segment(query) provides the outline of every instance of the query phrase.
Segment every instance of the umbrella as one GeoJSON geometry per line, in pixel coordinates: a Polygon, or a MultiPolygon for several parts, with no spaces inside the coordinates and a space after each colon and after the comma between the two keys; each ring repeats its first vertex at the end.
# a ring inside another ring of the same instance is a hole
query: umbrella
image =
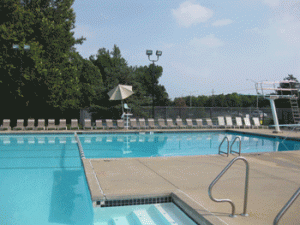
{"type": "MultiPolygon", "coordinates": [[[[133,94],[134,92],[132,90],[132,86],[126,85],[120,85],[120,84],[108,92],[108,94],[110,98],[109,100],[122,100],[127,98],[133,94]]],[[[123,106],[123,100],[122,103],[122,111],[124,111],[123,106]]]]}

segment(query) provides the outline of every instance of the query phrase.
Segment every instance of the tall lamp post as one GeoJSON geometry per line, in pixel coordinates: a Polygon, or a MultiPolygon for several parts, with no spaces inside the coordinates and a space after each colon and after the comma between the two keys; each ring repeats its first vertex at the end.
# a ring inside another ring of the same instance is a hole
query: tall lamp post
{"type": "MultiPolygon", "coordinates": [[[[258,94],[259,96],[258,87],[258,83],[260,82],[255,81],[252,79],[247,79],[245,80],[251,81],[255,83],[256,93],[257,91],[257,105],[256,103],[257,107],[256,107],[258,111],[258,94]]],[[[263,81],[265,81],[264,79],[263,81]]]]}
{"type": "Polygon", "coordinates": [[[146,50],[146,55],[147,55],[149,60],[153,63],[152,78],[152,116],[154,120],[155,118],[155,114],[154,103],[155,105],[154,100],[154,74],[155,76],[154,72],[154,68],[155,64],[153,64],[159,60],[159,56],[163,55],[162,54],[162,51],[157,50],[156,53],[157,59],[155,60],[151,60],[150,57],[152,54],[153,53],[152,50],[146,50]]]}
{"type": "MultiPolygon", "coordinates": [[[[20,51],[20,46],[17,44],[13,44],[13,48],[17,54],[18,51],[20,51]]],[[[30,49],[30,45],[24,45],[23,50],[24,48],[24,52],[28,52],[30,49]]],[[[20,58],[21,58],[21,69],[20,67],[21,71],[21,77],[22,75],[22,65],[23,61],[22,58],[22,54],[20,58]]]]}

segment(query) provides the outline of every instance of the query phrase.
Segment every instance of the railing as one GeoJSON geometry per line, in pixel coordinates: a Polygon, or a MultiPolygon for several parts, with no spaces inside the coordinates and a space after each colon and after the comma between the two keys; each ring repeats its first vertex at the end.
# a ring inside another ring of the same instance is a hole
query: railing
{"type": "Polygon", "coordinates": [[[230,155],[231,153],[235,153],[239,154],[240,157],[241,154],[241,138],[238,136],[237,136],[232,143],[230,147],[230,155]],[[232,150],[233,144],[237,141],[235,140],[239,140],[239,151],[237,152],[238,151],[234,151],[232,150]]]}
{"type": "Polygon", "coordinates": [[[281,218],[293,203],[297,198],[300,194],[300,187],[289,200],[286,204],[277,215],[274,220],[273,223],[275,225],[277,225],[279,221],[281,218]]]}
{"type": "Polygon", "coordinates": [[[219,146],[219,150],[218,154],[222,153],[226,154],[226,152],[221,151],[221,147],[225,140],[227,139],[227,158],[229,155],[229,140],[227,136],[225,136],[219,146]]]}
{"type": "Polygon", "coordinates": [[[217,182],[232,165],[232,164],[238,160],[242,160],[245,162],[246,166],[245,188],[243,213],[240,215],[244,216],[248,216],[247,212],[246,214],[247,208],[248,189],[249,179],[249,166],[248,161],[243,157],[239,156],[230,161],[230,162],[221,172],[212,182],[209,187],[208,192],[210,199],[216,202],[227,202],[231,204],[232,208],[232,215],[231,213],[230,217],[236,217],[235,212],[235,206],[233,202],[229,199],[216,199],[212,197],[211,191],[213,187],[217,182]]]}

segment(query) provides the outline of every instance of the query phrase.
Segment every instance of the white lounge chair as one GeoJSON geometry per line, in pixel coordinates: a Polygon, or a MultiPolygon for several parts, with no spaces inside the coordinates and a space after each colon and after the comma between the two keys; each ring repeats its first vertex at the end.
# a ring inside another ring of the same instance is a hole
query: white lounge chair
{"type": "Polygon", "coordinates": [[[103,120],[98,119],[100,120],[96,120],[95,123],[95,129],[100,129],[98,128],[104,129],[104,127],[102,121],[103,120]]]}
{"type": "Polygon", "coordinates": [[[58,130],[63,129],[67,130],[66,119],[60,119],[59,121],[59,125],[57,127],[58,130]]]}
{"type": "Polygon", "coordinates": [[[172,119],[170,118],[168,118],[167,121],[167,128],[176,128],[176,126],[174,124],[172,119]]]}
{"type": "Polygon", "coordinates": [[[113,124],[113,123],[112,119],[106,119],[106,126],[109,130],[110,128],[114,129],[115,127],[113,124]]]}
{"type": "Polygon", "coordinates": [[[226,123],[227,128],[235,128],[234,124],[233,126],[232,118],[230,116],[226,116],[228,117],[225,117],[226,123]]]}
{"type": "Polygon", "coordinates": [[[259,128],[261,127],[262,128],[270,128],[268,126],[262,125],[261,125],[258,117],[253,117],[252,119],[254,124],[253,127],[256,128],[254,127],[259,128]]]}
{"type": "Polygon", "coordinates": [[[190,128],[195,128],[196,127],[193,123],[192,119],[186,119],[187,127],[190,128]]]}
{"type": "Polygon", "coordinates": [[[148,124],[149,128],[153,129],[152,128],[154,129],[158,127],[157,126],[156,127],[155,122],[153,118],[148,118],[148,124]]]}
{"type": "Polygon", "coordinates": [[[4,119],[3,122],[2,126],[0,128],[2,130],[11,130],[10,121],[10,119],[4,119]]]}
{"type": "Polygon", "coordinates": [[[222,128],[222,127],[226,128],[226,126],[225,122],[224,117],[220,116],[218,118],[218,123],[217,127],[222,128]]]}
{"type": "Polygon", "coordinates": [[[138,119],[139,123],[139,127],[142,128],[146,129],[147,127],[146,123],[144,118],[140,118],[138,119]]]}
{"type": "Polygon", "coordinates": [[[91,123],[91,119],[84,119],[84,129],[91,129],[92,131],[93,128],[91,123]]]}
{"type": "Polygon", "coordinates": [[[203,120],[201,119],[196,119],[196,127],[199,128],[203,128],[204,127],[203,122],[203,120]]]}
{"type": "Polygon", "coordinates": [[[164,129],[162,128],[167,128],[166,123],[165,125],[165,120],[163,119],[158,119],[158,122],[159,128],[164,129]]]}
{"type": "Polygon", "coordinates": [[[37,130],[41,129],[45,130],[45,119],[38,119],[38,124],[36,128],[37,130]]]}
{"type": "Polygon", "coordinates": [[[206,126],[211,128],[216,127],[212,122],[213,121],[209,118],[206,118],[206,124],[207,122],[206,126]]]}
{"type": "Polygon", "coordinates": [[[176,118],[176,121],[177,127],[182,128],[186,128],[187,126],[183,124],[183,122],[181,118],[176,118]]]}
{"type": "Polygon", "coordinates": [[[35,120],[33,119],[28,119],[27,122],[27,126],[24,128],[27,130],[31,129],[34,130],[35,129],[35,125],[33,124],[35,124],[35,120]]]}
{"type": "Polygon", "coordinates": [[[244,128],[250,128],[248,129],[252,128],[252,127],[249,117],[245,117],[243,118],[244,120],[245,125],[244,128]]]}
{"type": "Polygon", "coordinates": [[[52,129],[56,130],[57,126],[56,128],[55,121],[55,119],[48,119],[48,123],[47,130],[52,129]]]}
{"type": "Polygon", "coordinates": [[[25,129],[24,124],[24,119],[17,119],[17,125],[12,129],[17,130],[24,130],[25,129]]]}
{"type": "Polygon", "coordinates": [[[136,118],[131,118],[130,121],[130,128],[135,129],[139,129],[139,126],[138,126],[136,118]]]}
{"type": "Polygon", "coordinates": [[[236,127],[241,128],[243,127],[242,118],[240,117],[236,117],[236,127]]]}
{"type": "Polygon", "coordinates": [[[73,130],[71,129],[75,129],[79,130],[78,119],[71,119],[71,124],[70,129],[73,130]]]}

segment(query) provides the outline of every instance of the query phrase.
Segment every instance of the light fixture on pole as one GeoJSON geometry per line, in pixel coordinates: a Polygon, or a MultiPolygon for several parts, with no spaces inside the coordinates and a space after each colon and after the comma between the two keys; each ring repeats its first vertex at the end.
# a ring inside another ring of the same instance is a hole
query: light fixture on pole
{"type": "Polygon", "coordinates": [[[162,55],[162,51],[157,50],[156,53],[157,59],[155,60],[151,60],[150,57],[152,55],[153,51],[151,50],[146,50],[146,55],[148,56],[149,62],[150,60],[153,64],[152,77],[152,116],[154,120],[155,118],[155,111],[154,106],[155,108],[154,104],[155,106],[154,97],[154,79],[155,77],[154,70],[155,64],[153,63],[158,61],[160,56],[162,55]]]}

